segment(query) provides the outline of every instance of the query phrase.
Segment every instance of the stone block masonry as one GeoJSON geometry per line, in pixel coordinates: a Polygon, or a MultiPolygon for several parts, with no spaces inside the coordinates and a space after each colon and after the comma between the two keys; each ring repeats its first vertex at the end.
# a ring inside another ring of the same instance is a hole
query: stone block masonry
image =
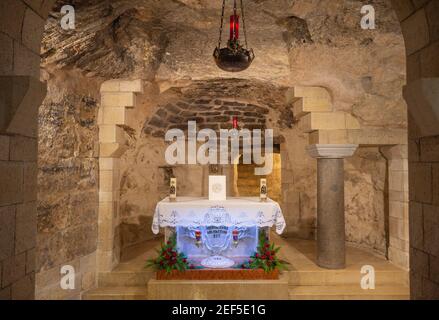
{"type": "Polygon", "coordinates": [[[143,92],[143,84],[141,80],[126,81],[124,80],[111,80],[103,83],[100,88],[101,96],[101,106],[98,117],[99,133],[99,162],[100,166],[99,175],[99,199],[98,228],[97,267],[99,271],[111,271],[119,262],[121,250],[120,245],[120,219],[119,215],[120,181],[119,159],[127,149],[125,143],[125,134],[122,126],[127,124],[128,118],[128,109],[136,107],[136,95],[143,92]]]}
{"type": "Polygon", "coordinates": [[[152,118],[145,122],[143,129],[143,134],[149,134],[155,137],[163,137],[168,130],[173,129],[180,129],[187,132],[187,123],[190,121],[196,121],[199,129],[203,129],[208,128],[219,132],[220,129],[232,129],[232,118],[236,116],[243,127],[250,130],[257,129],[266,130],[267,122],[266,117],[270,111],[268,107],[254,104],[228,100],[207,98],[200,97],[199,99],[183,99],[179,101],[160,106],[152,118]]]}
{"type": "Polygon", "coordinates": [[[170,129],[176,129],[187,130],[187,121],[197,121],[199,131],[206,128],[212,129],[217,132],[221,129],[232,129],[232,117],[237,116],[241,128],[246,128],[250,130],[272,128],[279,126],[277,122],[270,122],[271,113],[276,110],[284,113],[278,120],[282,126],[292,127],[293,118],[289,109],[284,103],[284,93],[286,89],[270,85],[264,85],[255,81],[254,86],[249,86],[248,81],[239,79],[213,79],[208,81],[196,81],[189,87],[182,89],[175,88],[167,91],[164,96],[169,98],[163,98],[154,109],[154,113],[149,116],[144,123],[142,130],[143,135],[164,138],[166,132],[170,129]]]}
{"type": "Polygon", "coordinates": [[[36,194],[33,182],[36,180],[36,170],[30,169],[36,167],[36,149],[30,148],[26,150],[22,149],[23,145],[14,142],[25,139],[31,145],[36,144],[36,138],[0,135],[1,147],[3,155],[0,161],[0,266],[0,299],[34,299],[36,227],[36,194]],[[29,181],[33,181],[28,186],[24,183],[29,181]],[[12,139],[14,143],[10,143],[12,139]]]}
{"type": "Polygon", "coordinates": [[[439,65],[437,57],[439,53],[439,2],[435,0],[416,1],[406,0],[402,1],[391,0],[400,20],[407,51],[407,84],[404,89],[404,97],[407,102],[411,123],[409,127],[409,146],[408,159],[410,198],[409,212],[410,228],[410,282],[412,299],[437,299],[439,295],[439,280],[437,276],[438,268],[439,218],[439,136],[438,115],[439,95],[439,65]]]}

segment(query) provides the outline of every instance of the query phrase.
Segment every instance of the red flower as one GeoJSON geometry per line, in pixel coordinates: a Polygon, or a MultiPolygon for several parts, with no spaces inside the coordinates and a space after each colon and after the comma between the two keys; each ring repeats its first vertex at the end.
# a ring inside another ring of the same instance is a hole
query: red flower
{"type": "Polygon", "coordinates": [[[177,253],[176,252],[172,252],[172,256],[175,257],[177,256],[177,253]]]}
{"type": "Polygon", "coordinates": [[[266,259],[266,256],[264,255],[260,258],[264,260],[266,259]]]}
{"type": "Polygon", "coordinates": [[[259,254],[257,252],[255,256],[258,260],[259,257],[259,254]]]}

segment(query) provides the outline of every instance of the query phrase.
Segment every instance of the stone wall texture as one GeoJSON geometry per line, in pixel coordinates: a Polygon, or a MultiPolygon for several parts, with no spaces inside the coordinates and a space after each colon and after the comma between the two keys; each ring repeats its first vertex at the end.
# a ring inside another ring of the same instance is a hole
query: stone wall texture
{"type": "Polygon", "coordinates": [[[54,74],[45,73],[48,78],[48,94],[39,110],[38,169],[37,248],[37,261],[36,297],[40,299],[62,299],[79,297],[80,292],[94,287],[96,257],[98,218],[98,162],[96,144],[98,137],[97,116],[99,105],[98,87],[96,82],[79,74],[70,74],[66,72],[59,72],[54,74]],[[65,265],[74,265],[76,276],[76,290],[62,290],[59,285],[61,268],[65,265]]]}

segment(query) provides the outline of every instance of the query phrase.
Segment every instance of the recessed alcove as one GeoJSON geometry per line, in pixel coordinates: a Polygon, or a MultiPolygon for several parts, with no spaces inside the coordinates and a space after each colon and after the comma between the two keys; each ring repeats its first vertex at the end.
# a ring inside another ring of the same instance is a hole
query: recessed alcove
{"type": "Polygon", "coordinates": [[[236,184],[236,196],[253,197],[258,197],[260,192],[260,179],[263,178],[267,179],[267,183],[269,187],[268,191],[270,198],[282,204],[282,188],[281,190],[282,182],[282,161],[280,152],[273,152],[273,169],[270,175],[260,176],[255,175],[255,168],[258,166],[254,164],[244,164],[241,156],[239,163],[234,165],[236,184]]]}

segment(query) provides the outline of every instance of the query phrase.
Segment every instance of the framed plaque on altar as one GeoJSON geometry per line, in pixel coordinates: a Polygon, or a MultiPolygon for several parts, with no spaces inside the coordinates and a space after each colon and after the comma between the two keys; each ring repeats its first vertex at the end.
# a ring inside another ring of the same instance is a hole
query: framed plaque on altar
{"type": "Polygon", "coordinates": [[[209,176],[209,200],[212,201],[223,201],[227,200],[227,195],[226,190],[227,192],[226,183],[226,176],[209,176]]]}

